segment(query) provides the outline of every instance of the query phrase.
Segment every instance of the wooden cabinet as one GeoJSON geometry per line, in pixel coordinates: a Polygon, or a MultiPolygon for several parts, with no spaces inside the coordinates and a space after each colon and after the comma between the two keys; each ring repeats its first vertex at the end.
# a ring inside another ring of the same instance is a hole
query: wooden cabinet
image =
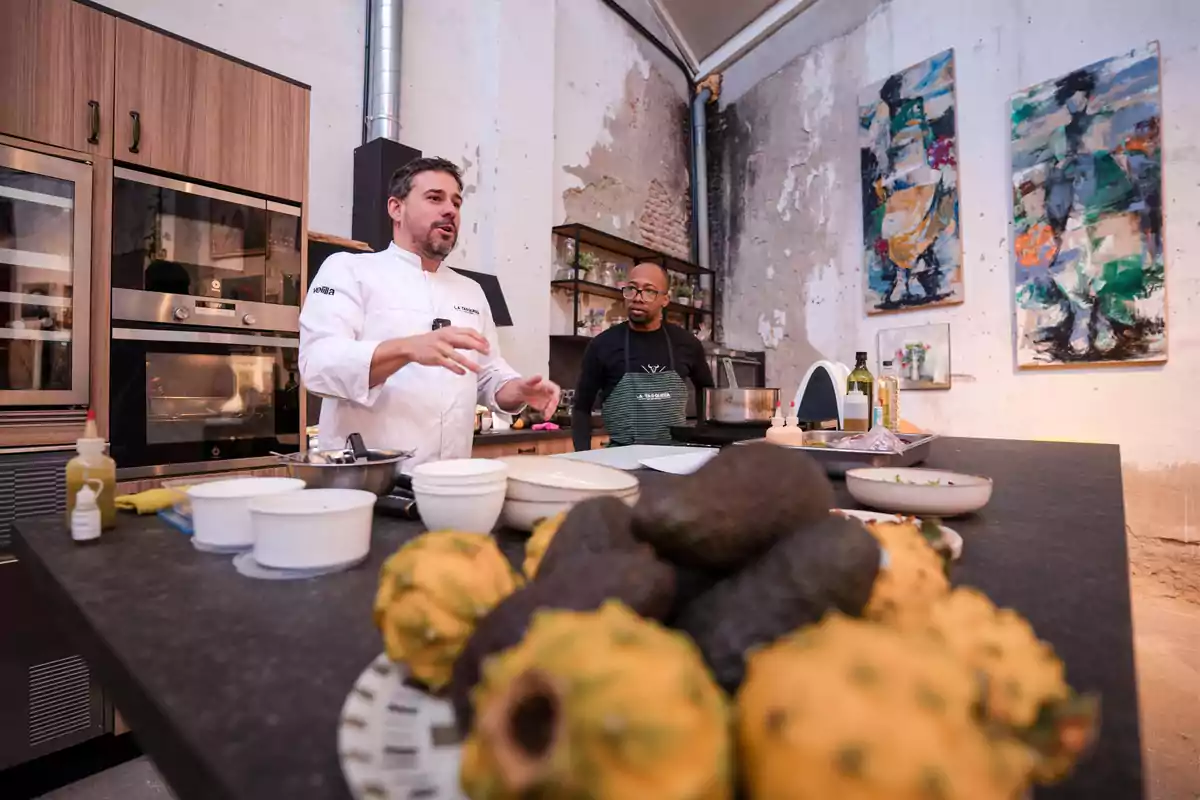
{"type": "Polygon", "coordinates": [[[78,151],[111,156],[113,149],[113,71],[115,18],[100,11],[68,0],[0,0],[0,133],[78,151]]]}
{"type": "Polygon", "coordinates": [[[298,202],[303,202],[307,161],[309,90],[122,19],[116,22],[115,159],[218,184],[298,202]]]}
{"type": "MultiPolygon", "coordinates": [[[[513,443],[507,443],[503,441],[476,443],[471,454],[475,458],[495,458],[513,455],[552,455],[573,452],[574,446],[570,436],[545,436],[513,443]]],[[[609,436],[601,434],[592,436],[592,450],[606,446],[609,440],[609,436]]]]}

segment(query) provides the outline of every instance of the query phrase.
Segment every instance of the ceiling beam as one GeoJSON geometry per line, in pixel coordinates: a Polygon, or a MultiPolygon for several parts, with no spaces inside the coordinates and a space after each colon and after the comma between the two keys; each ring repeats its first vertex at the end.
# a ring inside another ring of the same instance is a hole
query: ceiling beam
{"type": "Polygon", "coordinates": [[[699,62],[693,51],[686,41],[670,13],[663,6],[660,0],[646,0],[651,8],[686,62],[693,75],[698,71],[699,62]]]}
{"type": "Polygon", "coordinates": [[[696,73],[696,81],[701,80],[714,72],[720,72],[739,59],[794,17],[814,4],[817,0],[779,0],[777,2],[728,40],[710,55],[700,61],[696,73]]]}

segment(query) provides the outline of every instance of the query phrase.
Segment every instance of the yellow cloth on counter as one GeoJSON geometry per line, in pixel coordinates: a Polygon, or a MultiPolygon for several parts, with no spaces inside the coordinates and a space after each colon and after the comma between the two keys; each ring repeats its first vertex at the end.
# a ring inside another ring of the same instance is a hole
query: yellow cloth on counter
{"type": "Polygon", "coordinates": [[[172,507],[187,498],[186,493],[178,489],[156,488],[134,494],[118,496],[114,501],[117,508],[122,510],[133,511],[140,515],[157,513],[158,511],[172,507]]]}

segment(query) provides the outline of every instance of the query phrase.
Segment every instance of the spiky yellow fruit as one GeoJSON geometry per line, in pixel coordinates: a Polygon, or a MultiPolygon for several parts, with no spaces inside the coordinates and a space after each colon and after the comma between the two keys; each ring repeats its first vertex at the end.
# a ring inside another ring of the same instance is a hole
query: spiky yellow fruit
{"type": "Polygon", "coordinates": [[[1028,752],[1008,739],[991,739],[972,715],[980,687],[972,671],[944,649],[922,637],[870,622],[834,615],[749,656],[747,676],[737,696],[738,735],[740,763],[749,800],[929,800],[1012,800],[1027,783],[1031,762],[1028,752]]]}
{"type": "Polygon", "coordinates": [[[635,798],[662,800],[725,800],[731,796],[731,745],[726,698],[710,677],[696,648],[686,637],[641,618],[614,600],[594,612],[540,611],[521,643],[486,662],[483,679],[474,692],[476,722],[463,750],[461,776],[463,789],[472,800],[515,800],[533,796],[543,800],[628,800],[635,798]]]}
{"type": "Polygon", "coordinates": [[[933,604],[923,630],[935,641],[945,646],[959,659],[985,677],[984,713],[989,723],[1009,729],[1038,753],[1039,761],[1036,774],[1039,780],[1055,780],[1065,775],[1096,734],[1096,702],[1077,697],[1065,679],[1065,668],[1049,643],[1039,640],[1030,623],[1013,609],[998,609],[985,595],[973,588],[958,588],[933,604]]]}
{"type": "Polygon", "coordinates": [[[449,682],[454,662],[478,621],[522,583],[492,539],[478,534],[441,531],[423,534],[404,545],[383,564],[374,605],[374,618],[383,635],[386,652],[392,660],[404,663],[412,676],[436,691],[449,682]]]}
{"type": "Polygon", "coordinates": [[[526,544],[523,571],[526,578],[532,580],[536,575],[539,566],[552,540],[566,518],[568,512],[561,512],[554,516],[544,519],[535,526],[526,544]]]}
{"type": "Polygon", "coordinates": [[[871,523],[866,526],[886,552],[886,557],[873,587],[871,596],[863,613],[869,619],[908,628],[922,623],[927,617],[932,604],[949,592],[949,582],[946,576],[944,559],[930,545],[915,522],[906,521],[897,523],[871,523]]]}

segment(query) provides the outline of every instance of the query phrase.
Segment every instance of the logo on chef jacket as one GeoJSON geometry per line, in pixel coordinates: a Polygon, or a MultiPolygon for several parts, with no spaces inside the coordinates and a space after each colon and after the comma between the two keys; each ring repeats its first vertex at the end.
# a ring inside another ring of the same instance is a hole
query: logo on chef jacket
{"type": "Polygon", "coordinates": [[[317,286],[312,288],[312,292],[317,293],[324,294],[330,296],[334,296],[336,291],[332,288],[327,286],[317,286]]]}
{"type": "Polygon", "coordinates": [[[668,400],[672,398],[671,392],[652,392],[650,393],[642,393],[637,395],[637,399],[640,401],[668,400]]]}
{"type": "Polygon", "coordinates": [[[480,315],[480,311],[477,309],[467,307],[459,305],[453,306],[456,311],[476,316],[480,315]]]}

